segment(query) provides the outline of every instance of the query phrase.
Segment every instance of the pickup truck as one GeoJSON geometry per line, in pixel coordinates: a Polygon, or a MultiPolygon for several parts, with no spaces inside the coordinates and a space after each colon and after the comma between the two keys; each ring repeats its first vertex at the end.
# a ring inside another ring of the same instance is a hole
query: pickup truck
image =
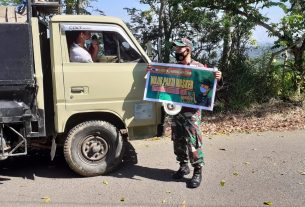
{"type": "Polygon", "coordinates": [[[28,14],[25,22],[0,22],[0,29],[0,156],[0,160],[25,155],[33,148],[47,147],[51,149],[51,156],[54,157],[56,146],[62,146],[65,159],[72,170],[83,176],[94,176],[106,173],[114,169],[122,160],[126,140],[131,139],[156,136],[161,119],[161,104],[143,101],[145,82],[146,68],[151,61],[122,20],[113,17],[101,16],[71,15],[52,15],[48,21],[41,16],[37,8],[42,8],[41,4],[36,7],[29,2],[28,9],[28,14]],[[70,34],[78,31],[89,31],[99,42],[98,61],[91,63],[70,62],[69,54],[70,34]]]}

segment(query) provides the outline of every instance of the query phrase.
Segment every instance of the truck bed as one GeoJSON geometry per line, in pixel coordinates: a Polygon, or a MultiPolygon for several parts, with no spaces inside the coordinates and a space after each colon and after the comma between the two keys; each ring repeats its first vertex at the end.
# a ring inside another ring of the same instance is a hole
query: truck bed
{"type": "Polygon", "coordinates": [[[11,120],[17,121],[19,116],[21,122],[28,113],[26,109],[32,109],[35,99],[36,88],[34,75],[33,56],[31,40],[31,31],[28,23],[0,23],[0,75],[0,118],[1,116],[0,122],[3,123],[11,120]]]}

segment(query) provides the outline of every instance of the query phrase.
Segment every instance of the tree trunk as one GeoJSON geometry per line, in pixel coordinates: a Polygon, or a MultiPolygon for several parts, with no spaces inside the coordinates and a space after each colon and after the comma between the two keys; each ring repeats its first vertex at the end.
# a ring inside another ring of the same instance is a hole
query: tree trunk
{"type": "Polygon", "coordinates": [[[166,64],[167,63],[170,61],[170,57],[171,49],[168,45],[170,41],[171,31],[169,33],[169,31],[165,34],[165,38],[164,41],[166,45],[165,44],[164,51],[164,55],[163,60],[166,64]]]}
{"type": "Polygon", "coordinates": [[[82,0],[77,0],[76,2],[76,6],[75,11],[76,9],[76,14],[80,14],[80,7],[81,9],[80,1],[82,0]]]}
{"type": "Polygon", "coordinates": [[[164,12],[166,0],[160,0],[159,18],[158,20],[159,22],[159,38],[160,38],[158,42],[158,52],[159,53],[158,56],[159,56],[158,58],[160,62],[163,62],[164,57],[162,57],[162,49],[161,49],[163,47],[163,38],[162,40],[164,32],[163,31],[163,18],[165,17],[165,13],[164,12]],[[160,49],[159,47],[161,47],[160,49]]]}
{"type": "Polygon", "coordinates": [[[165,8],[164,11],[164,15],[162,20],[164,28],[163,29],[164,40],[163,55],[163,59],[162,57],[163,62],[167,63],[170,61],[170,57],[171,49],[173,49],[169,46],[170,40],[172,33],[172,22],[169,21],[168,17],[171,16],[171,12],[173,12],[172,8],[170,8],[170,6],[166,0],[166,5],[163,7],[167,7],[168,16],[166,16],[165,12],[165,8]]]}
{"type": "Polygon", "coordinates": [[[302,80],[304,80],[304,77],[302,77],[304,74],[304,66],[303,68],[304,60],[303,58],[304,54],[304,50],[301,50],[304,48],[294,47],[292,48],[292,52],[294,55],[294,69],[296,73],[297,73],[299,77],[296,77],[295,83],[296,89],[295,87],[296,93],[296,95],[300,97],[301,93],[302,84],[304,84],[302,80]]]}
{"type": "Polygon", "coordinates": [[[285,51],[284,59],[284,63],[282,71],[281,84],[282,90],[281,90],[282,92],[282,96],[285,96],[286,95],[285,84],[284,85],[286,71],[287,67],[287,64],[286,66],[288,59],[288,50],[285,51]]]}
{"type": "MultiPolygon", "coordinates": [[[[231,21],[229,24],[225,24],[224,28],[223,47],[222,56],[220,62],[220,71],[221,69],[224,73],[227,69],[227,67],[229,63],[229,56],[231,49],[230,45],[231,45],[232,40],[231,31],[231,21]]],[[[228,17],[230,16],[226,14],[226,17],[228,17]]]]}

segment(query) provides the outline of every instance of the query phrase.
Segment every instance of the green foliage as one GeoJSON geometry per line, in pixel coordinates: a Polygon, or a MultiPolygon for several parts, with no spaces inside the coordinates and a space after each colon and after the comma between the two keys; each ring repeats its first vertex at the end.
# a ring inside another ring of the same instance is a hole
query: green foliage
{"type": "MultiPolygon", "coordinates": [[[[89,7],[92,0],[65,0],[63,1],[64,7],[64,13],[69,14],[91,14],[88,10],[89,7]]],[[[98,10],[96,11],[100,12],[102,11],[98,10]]]]}
{"type": "MultiPolygon", "coordinates": [[[[224,82],[223,89],[218,92],[218,97],[222,103],[221,102],[221,107],[226,110],[236,110],[236,111],[245,109],[255,103],[262,103],[266,102],[272,98],[277,98],[281,95],[282,91],[282,77],[281,68],[279,65],[268,68],[268,64],[270,57],[270,52],[266,52],[259,57],[252,59],[247,58],[244,55],[231,59],[231,63],[226,73],[223,74],[224,82]]],[[[287,92],[292,90],[289,85],[290,82],[287,78],[287,92]]]]}
{"type": "Polygon", "coordinates": [[[229,68],[229,73],[224,74],[224,78],[226,85],[226,89],[222,91],[221,90],[219,95],[224,102],[227,109],[235,110],[239,110],[249,106],[256,101],[255,90],[254,86],[258,78],[252,73],[251,68],[245,61],[234,60],[229,68]]]}
{"type": "Polygon", "coordinates": [[[274,44],[274,48],[282,49],[283,47],[289,49],[294,59],[292,69],[294,74],[298,74],[301,78],[294,78],[297,92],[300,93],[300,89],[304,88],[303,78],[305,74],[305,65],[304,67],[305,60],[304,56],[305,52],[305,6],[304,1],[296,0],[259,0],[247,1],[237,0],[233,1],[211,0],[193,0],[188,2],[188,4],[198,7],[204,7],[209,8],[212,10],[220,10],[231,14],[246,18],[247,21],[263,27],[269,32],[269,35],[274,37],[277,39],[274,44]],[[283,10],[285,15],[280,22],[271,22],[269,18],[263,13],[263,8],[270,8],[272,7],[277,7],[283,10]]]}
{"type": "Polygon", "coordinates": [[[271,53],[270,51],[264,51],[266,52],[259,57],[254,59],[250,60],[252,70],[255,75],[256,75],[257,79],[255,84],[256,92],[255,94],[257,103],[262,103],[266,102],[272,98],[278,98],[280,94],[282,89],[281,80],[281,67],[276,66],[272,65],[269,68],[269,64],[271,53]]]}
{"type": "MultiPolygon", "coordinates": [[[[162,38],[162,55],[171,55],[165,52],[171,49],[171,40],[181,36],[186,36],[195,41],[195,47],[193,53],[193,58],[211,66],[219,66],[223,72],[224,80],[223,88],[218,93],[218,105],[226,109],[231,109],[238,110],[249,106],[254,103],[259,103],[267,101],[271,98],[284,97],[288,97],[295,85],[296,75],[292,72],[283,71],[283,65],[270,65],[271,53],[267,52],[260,57],[252,60],[247,55],[247,50],[250,45],[257,45],[251,36],[251,31],[257,24],[262,25],[266,24],[272,35],[279,35],[279,46],[284,47],[291,44],[290,38],[282,38],[282,33],[278,31],[280,24],[276,23],[267,24],[268,18],[262,15],[259,9],[265,7],[278,6],[283,8],[286,6],[285,1],[278,2],[266,1],[257,1],[257,9],[252,4],[244,1],[205,1],[199,0],[185,1],[179,0],[173,1],[157,1],[147,0],[140,2],[149,4],[151,9],[144,11],[134,9],[127,9],[132,18],[131,27],[144,46],[148,41],[152,41],[156,50],[156,44],[158,39],[162,38]],[[160,12],[162,2],[164,3],[164,13],[160,12]],[[222,10],[226,12],[218,12],[222,10]]],[[[293,16],[289,21],[297,23],[302,20],[300,16],[293,16]]],[[[168,60],[169,56],[160,61],[168,60]]]]}
{"type": "Polygon", "coordinates": [[[290,70],[290,72],[284,72],[284,77],[283,75],[282,83],[281,94],[280,94],[282,99],[287,100],[289,100],[291,96],[295,95],[294,92],[295,91],[294,89],[293,78],[294,80],[293,75],[293,74],[290,70]]]}
{"type": "Polygon", "coordinates": [[[143,11],[132,8],[127,8],[127,12],[131,17],[130,25],[133,32],[141,43],[145,47],[148,42],[151,42],[155,51],[155,54],[158,54],[158,42],[161,42],[161,57],[159,57],[159,61],[166,62],[170,62],[173,54],[171,42],[179,37],[183,37],[185,36],[193,40],[196,46],[193,52],[194,59],[196,59],[211,64],[215,65],[217,58],[216,50],[219,48],[219,44],[221,41],[219,33],[221,29],[218,20],[217,12],[208,10],[203,8],[199,8],[195,9],[189,5],[185,1],[179,0],[156,1],[152,0],[143,0],[139,2],[150,5],[150,9],[143,11]]]}
{"type": "Polygon", "coordinates": [[[8,5],[13,6],[20,4],[22,1],[23,0],[0,0],[0,5],[5,6],[10,6],[8,5]]]}

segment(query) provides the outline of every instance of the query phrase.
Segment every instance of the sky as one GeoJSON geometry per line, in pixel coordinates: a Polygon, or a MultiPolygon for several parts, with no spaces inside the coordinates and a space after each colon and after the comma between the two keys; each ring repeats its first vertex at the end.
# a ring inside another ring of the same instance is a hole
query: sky
{"type": "Polygon", "coordinates": [[[121,18],[122,20],[127,22],[129,19],[129,17],[126,10],[123,9],[126,8],[132,8],[134,7],[140,9],[144,9],[148,8],[147,6],[139,3],[139,0],[96,0],[96,2],[94,2],[93,1],[92,6],[96,7],[101,10],[108,16],[113,16],[121,18]]]}
{"type": "MultiPolygon", "coordinates": [[[[257,26],[253,32],[253,35],[256,40],[261,43],[273,43],[274,39],[269,37],[268,36],[267,30],[260,26],[257,26]]],[[[272,8],[270,9],[266,9],[262,11],[264,15],[265,15],[270,18],[271,22],[278,23],[283,16],[284,16],[284,14],[282,10],[278,8],[272,8]]]]}
{"type": "MultiPolygon", "coordinates": [[[[129,17],[126,10],[123,9],[126,8],[132,8],[134,7],[140,9],[145,9],[149,8],[145,5],[139,3],[139,0],[96,0],[96,2],[92,3],[92,6],[101,10],[105,12],[105,14],[109,16],[113,16],[121,18],[123,21],[128,22],[130,18],[129,17]]],[[[262,44],[267,43],[271,43],[275,40],[269,37],[267,31],[263,28],[259,26],[257,26],[253,32],[253,36],[257,41],[257,42],[262,44]]],[[[279,9],[274,8],[272,9],[264,10],[263,13],[267,15],[272,21],[273,22],[278,22],[283,15],[283,12],[279,9]]]]}

